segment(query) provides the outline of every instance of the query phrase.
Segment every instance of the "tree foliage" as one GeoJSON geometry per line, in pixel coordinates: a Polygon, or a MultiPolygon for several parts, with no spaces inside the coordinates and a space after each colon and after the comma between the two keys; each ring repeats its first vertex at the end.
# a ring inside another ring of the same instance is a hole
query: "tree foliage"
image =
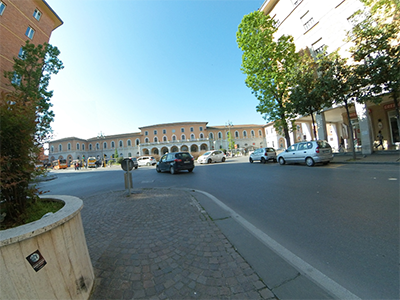
{"type": "Polygon", "coordinates": [[[292,85],[288,106],[294,114],[305,115],[311,115],[314,133],[314,137],[317,138],[317,134],[315,131],[314,113],[319,112],[325,108],[330,107],[332,103],[321,77],[318,76],[318,61],[315,61],[308,49],[299,52],[301,58],[295,66],[293,70],[292,85]]]}
{"type": "Polygon", "coordinates": [[[57,58],[60,50],[48,44],[35,46],[27,41],[23,48],[23,55],[14,59],[13,71],[4,71],[4,76],[10,80],[10,86],[13,91],[8,93],[2,92],[0,96],[0,126],[1,152],[0,160],[1,170],[0,176],[1,200],[5,202],[2,206],[6,213],[6,218],[17,221],[23,217],[29,201],[34,201],[39,192],[34,186],[30,186],[33,177],[41,172],[34,167],[44,143],[51,133],[51,123],[54,117],[50,102],[53,92],[47,90],[51,74],[57,74],[59,70],[63,68],[62,62],[57,58]]]}
{"type": "Polygon", "coordinates": [[[274,20],[259,11],[255,11],[245,16],[240,23],[237,34],[237,41],[239,48],[243,51],[242,60],[242,72],[247,75],[245,82],[259,101],[257,111],[263,114],[268,121],[275,122],[275,128],[279,131],[283,131],[285,137],[288,145],[290,145],[289,128],[288,123],[292,122],[294,116],[287,107],[287,103],[291,84],[290,75],[292,69],[300,57],[296,52],[292,37],[283,35],[276,40],[274,36],[277,30],[274,20]]]}

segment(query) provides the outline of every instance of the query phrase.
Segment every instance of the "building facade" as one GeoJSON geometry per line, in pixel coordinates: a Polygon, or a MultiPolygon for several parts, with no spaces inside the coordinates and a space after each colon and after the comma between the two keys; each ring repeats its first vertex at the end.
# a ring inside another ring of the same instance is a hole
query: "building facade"
{"type": "MultiPolygon", "coordinates": [[[[332,0],[328,1],[312,0],[266,0],[261,6],[260,11],[274,19],[277,23],[277,29],[276,38],[284,34],[293,36],[297,51],[308,47],[314,55],[323,50],[325,45],[329,53],[338,49],[341,57],[349,57],[349,44],[345,42],[346,34],[352,27],[349,19],[355,12],[363,7],[361,2],[357,0],[332,0]]],[[[365,155],[374,152],[374,144],[377,139],[378,132],[381,131],[384,137],[384,145],[386,149],[399,149],[400,142],[395,109],[393,99],[385,97],[379,106],[372,103],[362,104],[354,104],[351,108],[350,121],[347,117],[344,107],[339,106],[330,108],[316,115],[317,138],[327,140],[334,149],[338,149],[342,138],[345,140],[345,146],[350,146],[349,122],[353,125],[354,142],[356,149],[360,149],[365,155]]],[[[292,143],[304,140],[314,139],[311,116],[298,116],[290,138],[292,143]]],[[[276,148],[283,148],[287,146],[284,137],[274,131],[273,123],[265,125],[265,133],[267,146],[277,145],[276,148]]]]}
{"type": "Polygon", "coordinates": [[[1,39],[0,48],[0,68],[1,72],[0,81],[0,91],[8,92],[12,91],[10,86],[10,82],[3,75],[3,71],[11,71],[14,64],[13,58],[21,54],[22,47],[27,40],[36,45],[41,44],[48,43],[50,39],[51,34],[55,29],[63,24],[62,20],[58,16],[44,0],[0,0],[0,35],[1,39]]]}
{"type": "Polygon", "coordinates": [[[49,158],[51,162],[58,159],[67,159],[68,163],[74,160],[82,160],[83,158],[94,157],[100,160],[105,154],[107,159],[114,158],[116,153],[120,157],[137,157],[143,155],[148,155],[159,156],[168,152],[186,151],[196,155],[207,150],[222,149],[229,151],[245,153],[259,147],[263,147],[265,143],[264,129],[264,125],[236,125],[228,124],[224,126],[207,126],[208,122],[177,122],[140,127],[140,132],[112,135],[103,135],[85,140],[76,137],[72,137],[54,140],[49,143],[49,158]],[[229,148],[228,138],[229,134],[234,142],[233,150],[229,148]]]}

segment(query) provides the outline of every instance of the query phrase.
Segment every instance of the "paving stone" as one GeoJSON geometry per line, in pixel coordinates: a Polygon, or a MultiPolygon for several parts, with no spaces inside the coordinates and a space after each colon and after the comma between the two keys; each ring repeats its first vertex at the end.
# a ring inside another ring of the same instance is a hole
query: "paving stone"
{"type": "Polygon", "coordinates": [[[268,289],[251,267],[237,252],[213,221],[193,204],[194,199],[189,192],[181,190],[165,189],[150,189],[148,190],[135,190],[131,196],[127,197],[125,191],[110,192],[83,199],[84,206],[81,212],[88,247],[96,278],[91,300],[100,299],[191,299],[272,299],[276,296],[268,289]]]}

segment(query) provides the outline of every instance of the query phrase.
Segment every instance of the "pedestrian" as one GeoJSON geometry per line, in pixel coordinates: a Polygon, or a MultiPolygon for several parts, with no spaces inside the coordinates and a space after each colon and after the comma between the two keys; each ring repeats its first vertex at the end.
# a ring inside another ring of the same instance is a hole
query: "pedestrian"
{"type": "Polygon", "coordinates": [[[74,164],[75,170],[77,170],[77,163],[74,164]]]}
{"type": "Polygon", "coordinates": [[[377,136],[379,143],[376,147],[377,148],[380,146],[382,146],[382,149],[385,150],[384,146],[383,145],[383,138],[384,138],[381,132],[382,131],[379,131],[377,136]]]}

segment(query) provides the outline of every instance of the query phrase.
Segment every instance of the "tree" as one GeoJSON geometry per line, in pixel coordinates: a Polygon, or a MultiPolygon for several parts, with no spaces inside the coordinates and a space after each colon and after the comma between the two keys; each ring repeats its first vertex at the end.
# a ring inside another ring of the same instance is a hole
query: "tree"
{"type": "Polygon", "coordinates": [[[118,151],[119,150],[115,149],[114,158],[117,159],[118,159],[119,155],[118,156],[118,151]]]}
{"type": "Polygon", "coordinates": [[[266,120],[275,122],[275,128],[279,131],[283,131],[288,146],[290,145],[289,128],[288,123],[293,122],[294,116],[286,107],[289,96],[289,92],[291,84],[290,71],[298,60],[299,56],[296,52],[292,37],[283,35],[276,40],[274,36],[277,30],[274,20],[259,11],[255,11],[245,16],[240,23],[237,34],[237,41],[239,48],[243,51],[242,60],[242,72],[247,75],[245,82],[259,101],[257,111],[263,114],[266,120]]]}
{"type": "Polygon", "coordinates": [[[47,90],[51,74],[57,74],[59,70],[63,68],[62,62],[57,58],[60,52],[57,48],[47,44],[35,46],[27,41],[23,48],[23,54],[19,57],[14,59],[13,71],[5,71],[4,76],[10,80],[10,85],[13,91],[8,93],[2,92],[0,99],[0,123],[1,155],[0,159],[1,171],[0,175],[1,199],[4,203],[2,208],[6,213],[6,218],[17,222],[22,218],[27,207],[31,202],[36,200],[39,192],[35,187],[29,185],[33,177],[41,172],[35,169],[40,149],[51,134],[51,123],[54,117],[50,102],[53,92],[47,90]]]}
{"type": "Polygon", "coordinates": [[[397,132],[400,133],[400,124],[399,105],[398,101],[400,96],[400,2],[397,0],[362,0],[370,8],[359,12],[353,16],[354,24],[353,28],[348,34],[348,40],[354,44],[351,50],[352,57],[357,64],[357,71],[363,78],[364,93],[362,94],[363,101],[371,100],[376,103],[381,103],[383,95],[390,95],[394,101],[397,121],[397,132]]]}
{"type": "Polygon", "coordinates": [[[332,103],[330,98],[326,94],[326,90],[323,81],[318,77],[317,66],[318,64],[311,55],[309,49],[300,51],[300,60],[293,69],[293,76],[292,83],[293,87],[291,88],[288,106],[293,112],[302,115],[311,115],[315,139],[317,139],[317,134],[315,130],[314,113],[322,110],[326,107],[330,107],[332,103]]]}

